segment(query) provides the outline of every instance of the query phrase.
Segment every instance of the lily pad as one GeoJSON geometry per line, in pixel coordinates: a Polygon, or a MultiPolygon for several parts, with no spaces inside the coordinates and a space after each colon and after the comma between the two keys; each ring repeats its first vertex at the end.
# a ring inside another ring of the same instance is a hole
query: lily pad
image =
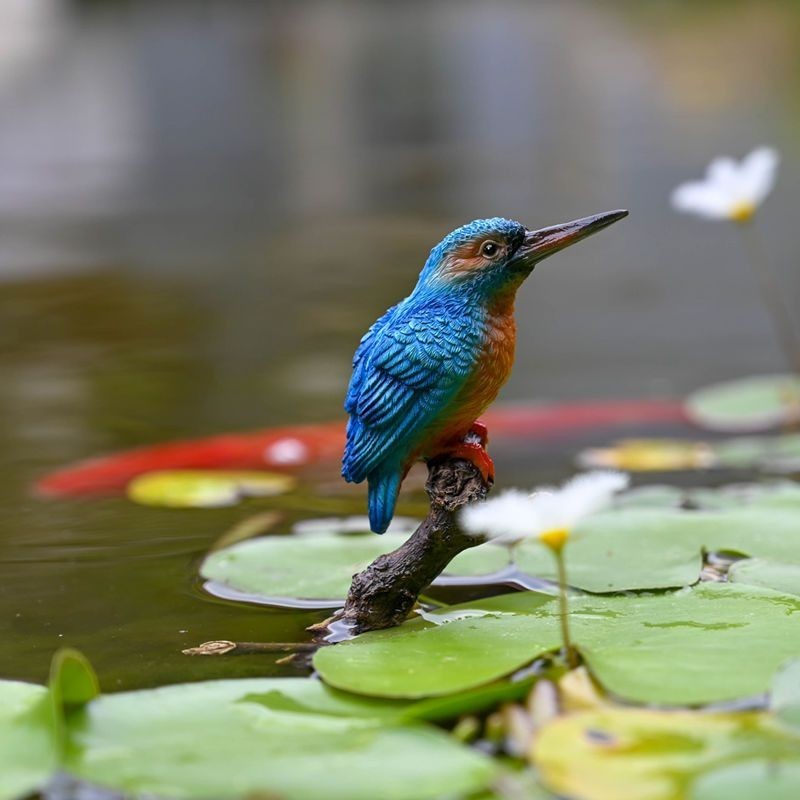
{"type": "MultiPolygon", "coordinates": [[[[740,487],[735,491],[695,490],[698,502],[705,506],[721,506],[711,510],[685,511],[677,508],[641,507],[623,508],[599,514],[582,523],[568,552],[569,576],[572,586],[598,594],[628,590],[678,588],[698,581],[705,552],[728,551],[783,563],[800,565],[800,537],[797,532],[800,492],[794,487],[758,491],[740,487]]],[[[210,554],[201,566],[201,576],[253,601],[281,603],[300,598],[334,606],[345,598],[352,576],[377,557],[398,547],[406,537],[390,534],[380,537],[369,534],[361,536],[266,537],[248,541],[210,554]]],[[[509,556],[504,548],[488,543],[460,553],[445,570],[448,577],[485,577],[506,569],[509,556]]],[[[519,572],[551,580],[556,578],[551,555],[537,543],[529,543],[518,548],[515,561],[519,572]]]]}
{"type": "Polygon", "coordinates": [[[225,471],[177,470],[150,472],[136,478],[127,486],[127,494],[131,500],[144,505],[177,508],[212,508],[234,505],[247,498],[274,496],[290,491],[296,484],[295,478],[283,474],[257,471],[225,471]]]}
{"type": "Polygon", "coordinates": [[[757,558],[755,559],[744,559],[733,564],[729,569],[728,577],[731,582],[767,587],[789,594],[800,596],[800,563],[789,563],[757,558]]]}
{"type": "Polygon", "coordinates": [[[795,659],[783,665],[776,675],[771,689],[770,700],[770,707],[782,721],[794,727],[800,732],[800,659],[795,659]]]}
{"type": "Polygon", "coordinates": [[[70,748],[65,761],[66,770],[83,779],[127,794],[183,798],[239,798],[258,795],[303,800],[375,800],[422,800],[477,791],[487,786],[496,770],[489,759],[462,746],[442,732],[420,725],[389,725],[372,718],[343,717],[275,707],[263,701],[263,680],[207,682],[105,696],[96,699],[70,720],[70,748]]]}
{"type": "MultiPolygon", "coordinates": [[[[800,736],[781,728],[767,713],[720,713],[668,712],[638,709],[604,708],[558,718],[544,728],[534,744],[533,757],[543,784],[550,790],[577,800],[677,800],[686,796],[698,776],[736,761],[759,759],[795,759],[794,765],[800,765],[800,736]]],[[[772,797],[760,791],[747,795],[739,793],[736,797],[772,797]]],[[[705,799],[716,795],[691,793],[691,797],[705,799]]]]}
{"type": "Polygon", "coordinates": [[[44,687],[16,681],[0,681],[0,800],[14,800],[33,794],[47,781],[55,768],[57,760],[57,751],[53,729],[52,714],[47,691],[44,687]]]}
{"type": "Polygon", "coordinates": [[[708,386],[693,393],[685,400],[686,415],[696,424],[709,430],[731,432],[760,431],[800,419],[798,412],[800,397],[800,379],[789,374],[753,376],[708,386]]]}
{"type": "MultiPolygon", "coordinates": [[[[798,534],[798,508],[794,505],[765,504],[709,511],[683,511],[675,509],[629,509],[598,514],[581,524],[568,550],[569,580],[573,586],[591,592],[602,593],[641,589],[657,589],[684,586],[698,581],[704,552],[726,551],[791,563],[800,564],[800,538],[798,534]]],[[[555,571],[550,554],[542,547],[532,544],[519,548],[516,564],[524,573],[555,580],[555,571]]],[[[459,554],[447,569],[462,575],[483,575],[486,545],[459,554]]],[[[493,556],[486,552],[487,561],[493,556]]]]}
{"type": "Polygon", "coordinates": [[[281,597],[328,601],[334,606],[346,596],[353,575],[363,569],[378,556],[394,549],[405,541],[406,536],[389,534],[381,536],[370,534],[361,536],[324,536],[304,537],[276,536],[246,541],[229,548],[213,552],[205,559],[201,567],[202,577],[248,595],[261,596],[264,600],[280,601],[281,597]]]}
{"type": "Polygon", "coordinates": [[[75,709],[81,707],[99,694],[99,685],[93,669],[83,654],[75,650],[65,648],[56,652],[51,662],[49,690],[56,741],[60,752],[65,749],[67,738],[66,727],[68,714],[75,709]]]}
{"type": "Polygon", "coordinates": [[[699,778],[693,785],[689,794],[689,800],[752,800],[757,797],[761,800],[796,800],[800,795],[800,762],[794,761],[760,759],[721,768],[699,778]]]}
{"type": "MultiPolygon", "coordinates": [[[[571,599],[571,624],[576,642],[596,678],[610,693],[628,700],[673,706],[702,704],[736,699],[765,692],[777,667],[792,656],[800,656],[800,639],[795,635],[800,614],[800,599],[768,590],[729,584],[702,584],[694,589],[656,595],[579,597],[571,599]],[[748,653],[746,670],[742,668],[742,653],[748,653]]],[[[456,607],[503,613],[457,619],[440,626],[418,618],[395,629],[364,634],[351,641],[323,648],[315,654],[314,664],[325,681],[338,688],[357,693],[389,697],[420,697],[447,694],[483,684],[516,670],[559,645],[557,601],[548,595],[530,592],[501,596],[456,607]]]]}

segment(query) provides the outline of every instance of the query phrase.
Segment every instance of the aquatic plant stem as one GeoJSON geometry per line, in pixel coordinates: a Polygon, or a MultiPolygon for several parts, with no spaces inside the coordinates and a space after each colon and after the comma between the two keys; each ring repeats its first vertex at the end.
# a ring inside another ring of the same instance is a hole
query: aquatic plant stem
{"type": "MultiPolygon", "coordinates": [[[[800,341],[797,336],[792,318],[783,300],[782,292],[774,273],[765,254],[761,239],[756,231],[752,221],[736,224],[740,232],[748,264],[758,283],[764,300],[771,315],[779,343],[794,375],[800,376],[800,341]]],[[[795,393],[794,401],[796,407],[799,401],[795,393]]]]}
{"type": "Polygon", "coordinates": [[[576,653],[572,645],[569,626],[568,585],[563,548],[550,548],[556,561],[559,586],[559,610],[560,624],[564,650],[568,667],[572,669],[578,666],[578,661],[576,653]]]}

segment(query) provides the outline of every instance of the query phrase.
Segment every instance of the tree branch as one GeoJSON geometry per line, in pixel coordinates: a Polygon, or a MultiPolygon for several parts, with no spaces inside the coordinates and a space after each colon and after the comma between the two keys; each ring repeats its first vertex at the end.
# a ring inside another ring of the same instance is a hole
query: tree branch
{"type": "Polygon", "coordinates": [[[394,551],[380,556],[364,570],[354,576],[344,608],[338,616],[356,633],[398,625],[406,618],[420,594],[459,552],[482,543],[483,539],[465,534],[457,524],[456,511],[468,503],[484,499],[489,489],[477,468],[461,458],[429,462],[426,490],[430,499],[430,510],[428,516],[406,542],[394,551]]]}

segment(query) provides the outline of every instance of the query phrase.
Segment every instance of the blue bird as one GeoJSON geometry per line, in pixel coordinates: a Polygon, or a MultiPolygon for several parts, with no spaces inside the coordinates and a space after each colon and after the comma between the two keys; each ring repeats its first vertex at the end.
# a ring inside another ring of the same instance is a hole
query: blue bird
{"type": "Polygon", "coordinates": [[[485,450],[486,428],[476,420],[492,402],[509,376],[513,363],[516,334],[513,312],[516,291],[539,261],[627,216],[627,211],[618,210],[531,232],[518,222],[502,218],[480,219],[456,229],[432,249],[412,293],[380,317],[364,335],[355,354],[345,408],[349,415],[342,473],[348,482],[368,481],[368,505],[371,530],[384,533],[392,519],[401,483],[414,461],[448,456],[472,461],[489,484],[494,480],[493,465],[485,450]]]}

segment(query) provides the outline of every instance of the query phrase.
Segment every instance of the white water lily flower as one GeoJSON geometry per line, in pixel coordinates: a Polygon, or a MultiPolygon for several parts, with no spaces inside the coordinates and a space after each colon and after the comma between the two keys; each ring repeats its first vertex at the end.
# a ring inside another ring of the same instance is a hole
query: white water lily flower
{"type": "Polygon", "coordinates": [[[769,194],[774,186],[779,159],[778,153],[770,147],[761,147],[754,150],[739,163],[725,156],[714,159],[708,167],[705,178],[700,181],[684,183],[675,189],[671,198],[673,207],[677,210],[696,214],[707,219],[725,219],[741,223],[750,220],[757,209],[769,194]]]}
{"type": "Polygon", "coordinates": [[[585,518],[607,506],[615,493],[627,487],[630,477],[624,473],[608,470],[599,470],[575,476],[560,488],[546,488],[529,495],[519,490],[510,490],[482,503],[465,508],[460,515],[461,525],[466,532],[475,535],[486,535],[499,543],[512,545],[528,538],[537,538],[552,549],[561,549],[578,523],[585,518]]]}

